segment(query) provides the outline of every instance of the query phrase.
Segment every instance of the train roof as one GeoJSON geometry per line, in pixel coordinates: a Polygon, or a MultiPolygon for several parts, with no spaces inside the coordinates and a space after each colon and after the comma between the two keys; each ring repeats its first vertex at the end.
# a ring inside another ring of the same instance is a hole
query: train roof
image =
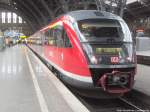
{"type": "MultiPolygon", "coordinates": [[[[75,11],[72,11],[67,13],[63,15],[58,16],[52,23],[54,22],[54,23],[58,20],[60,20],[58,19],[64,16],[67,16],[68,15],[72,17],[77,21],[83,20],[86,19],[112,19],[119,20],[123,20],[120,16],[113,14],[109,12],[104,11],[92,10],[79,10],[75,11]]],[[[45,31],[51,23],[49,25],[43,28],[41,28],[43,29],[39,31],[45,31]]]]}
{"type": "Polygon", "coordinates": [[[104,19],[108,18],[106,19],[111,19],[122,20],[122,18],[116,15],[105,11],[91,10],[79,10],[77,11],[72,11],[67,13],[66,15],[70,15],[72,17],[76,20],[79,21],[79,20],[88,19],[94,19],[99,18],[104,19]]]}

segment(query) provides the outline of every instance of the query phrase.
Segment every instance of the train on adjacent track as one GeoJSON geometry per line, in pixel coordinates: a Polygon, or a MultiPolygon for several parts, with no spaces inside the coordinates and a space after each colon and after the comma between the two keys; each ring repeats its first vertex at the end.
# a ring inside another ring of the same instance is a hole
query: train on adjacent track
{"type": "Polygon", "coordinates": [[[38,31],[27,39],[28,43],[28,46],[42,58],[46,61],[52,70],[57,70],[58,75],[64,82],[68,84],[72,87],[76,88],[80,91],[85,90],[89,91],[85,93],[90,95],[90,91],[99,90],[107,94],[114,95],[114,94],[121,95],[131,90],[133,86],[134,82],[134,77],[136,73],[136,57],[135,46],[129,29],[127,25],[123,19],[116,15],[108,12],[99,11],[95,10],[81,10],[69,12],[57,18],[47,26],[38,31]]]}

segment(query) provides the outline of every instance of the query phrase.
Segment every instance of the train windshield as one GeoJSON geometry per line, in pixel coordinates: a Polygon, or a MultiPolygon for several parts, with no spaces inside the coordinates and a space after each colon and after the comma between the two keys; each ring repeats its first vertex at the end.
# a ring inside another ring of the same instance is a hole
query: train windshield
{"type": "Polygon", "coordinates": [[[128,27],[125,22],[116,20],[108,19],[96,19],[92,20],[86,19],[88,20],[84,20],[78,21],[78,26],[79,38],[84,51],[85,51],[87,58],[88,56],[89,64],[93,64],[109,65],[120,64],[118,65],[130,64],[135,62],[134,53],[134,47],[132,41],[132,37],[128,27]]]}
{"type": "Polygon", "coordinates": [[[80,38],[81,42],[132,42],[132,39],[131,34],[128,28],[128,27],[125,22],[111,19],[88,19],[84,20],[78,21],[78,27],[80,31],[79,30],[80,34],[80,38]]]}

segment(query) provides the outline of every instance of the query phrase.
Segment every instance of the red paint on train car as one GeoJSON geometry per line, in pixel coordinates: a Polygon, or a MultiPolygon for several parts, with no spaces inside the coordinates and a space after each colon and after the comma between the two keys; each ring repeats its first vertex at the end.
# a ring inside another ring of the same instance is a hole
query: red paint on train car
{"type": "MultiPolygon", "coordinates": [[[[87,77],[91,76],[89,69],[87,69],[88,67],[88,65],[82,49],[80,43],[74,30],[70,28],[70,26],[64,23],[63,22],[64,29],[65,29],[70,40],[72,44],[72,47],[70,48],[62,48],[51,46],[45,46],[44,49],[45,56],[50,60],[52,61],[60,67],[64,69],[65,71],[70,72],[74,74],[82,76],[82,75],[87,77]]],[[[55,23],[51,24],[52,25],[55,23]]],[[[60,19],[59,21],[61,21],[60,19]]]]}

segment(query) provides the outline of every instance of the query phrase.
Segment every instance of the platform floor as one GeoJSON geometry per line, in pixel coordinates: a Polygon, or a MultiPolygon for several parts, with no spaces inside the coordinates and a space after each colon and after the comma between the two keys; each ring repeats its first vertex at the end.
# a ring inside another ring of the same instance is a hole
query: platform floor
{"type": "Polygon", "coordinates": [[[137,52],[137,56],[141,56],[137,58],[139,59],[138,61],[142,64],[138,64],[137,69],[137,74],[135,79],[136,79],[135,85],[134,88],[150,96],[150,64],[149,66],[150,62],[149,63],[150,59],[150,50],[146,50],[148,51],[139,51],[137,52]],[[145,65],[142,65],[143,64],[145,65]]]}
{"type": "Polygon", "coordinates": [[[135,78],[136,81],[134,87],[135,89],[150,96],[150,66],[144,65],[142,65],[138,64],[137,67],[137,74],[135,78]]]}
{"type": "Polygon", "coordinates": [[[139,51],[135,52],[138,54],[136,55],[145,56],[150,56],[150,50],[146,50],[148,51],[139,51]]]}
{"type": "Polygon", "coordinates": [[[0,52],[0,112],[60,112],[87,111],[85,107],[81,104],[78,101],[72,94],[68,92],[66,88],[64,88],[62,84],[60,84],[59,80],[55,77],[45,68],[44,67],[35,56],[26,46],[22,45],[16,45],[16,46],[9,48],[5,49],[5,50],[0,52]],[[67,96],[68,98],[71,101],[67,101],[67,96]],[[53,84],[52,80],[56,80],[53,84]],[[57,88],[56,85],[60,85],[57,88]]]}

